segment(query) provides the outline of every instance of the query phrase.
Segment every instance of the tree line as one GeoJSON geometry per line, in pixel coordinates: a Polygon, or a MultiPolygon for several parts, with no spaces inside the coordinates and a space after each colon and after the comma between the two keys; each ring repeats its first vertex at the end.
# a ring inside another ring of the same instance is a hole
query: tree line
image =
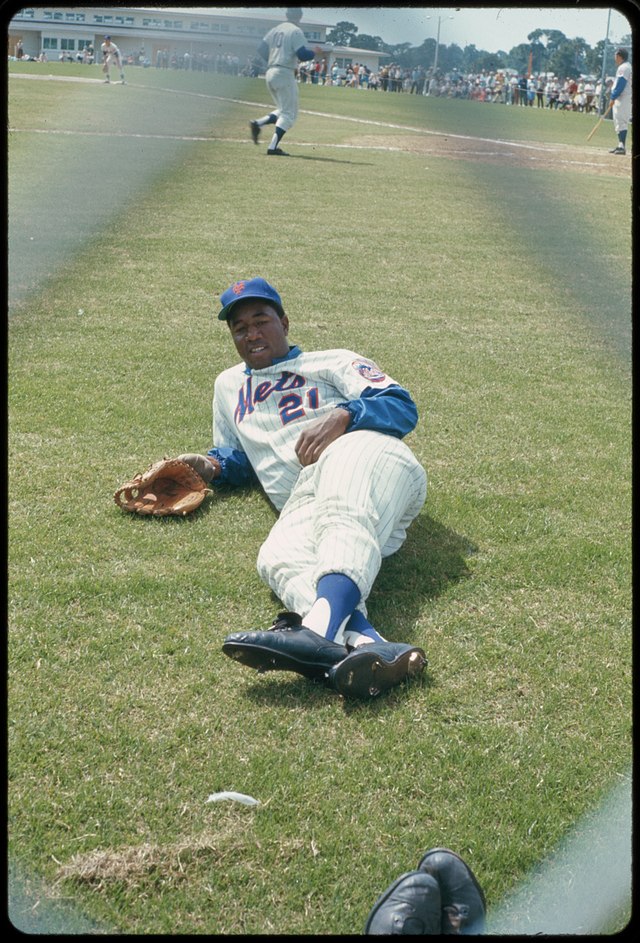
{"type": "MultiPolygon", "coordinates": [[[[513,69],[520,74],[537,74],[549,72],[558,76],[576,78],[582,75],[601,75],[605,58],[605,75],[615,75],[614,51],[618,46],[601,39],[593,48],[581,37],[570,39],[562,31],[553,29],[536,29],[527,35],[527,42],[515,46],[509,51],[490,52],[477,49],[473,43],[462,48],[456,44],[445,45],[439,44],[437,57],[438,73],[459,72],[463,74],[513,69]]],[[[436,57],[436,39],[428,38],[418,47],[409,43],[387,44],[380,37],[358,32],[358,27],[348,21],[341,21],[327,34],[327,41],[339,45],[371,50],[388,54],[392,61],[405,68],[421,66],[428,70],[433,67],[436,57]]],[[[631,49],[631,36],[624,37],[621,44],[631,49]]]]}

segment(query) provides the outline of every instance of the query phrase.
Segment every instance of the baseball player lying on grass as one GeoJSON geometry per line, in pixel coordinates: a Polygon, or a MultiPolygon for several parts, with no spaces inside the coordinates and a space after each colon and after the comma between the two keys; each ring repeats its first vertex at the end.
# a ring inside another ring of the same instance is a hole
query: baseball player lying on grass
{"type": "Polygon", "coordinates": [[[226,321],[242,363],[223,371],[215,381],[213,407],[213,446],[206,455],[180,455],[209,483],[245,485],[257,479],[280,515],[259,552],[257,564],[260,575],[287,608],[266,631],[237,632],[227,637],[222,650],[230,657],[261,672],[269,670],[294,671],[314,681],[321,681],[345,696],[370,698],[421,672],[426,664],[425,652],[411,645],[386,641],[367,620],[366,603],[383,558],[397,551],[405,540],[407,528],[422,508],[426,497],[426,473],[402,438],[417,425],[417,409],[408,392],[370,361],[349,350],[306,352],[288,342],[289,323],[279,293],[261,277],[237,281],[221,295],[220,320],[226,321]]]}

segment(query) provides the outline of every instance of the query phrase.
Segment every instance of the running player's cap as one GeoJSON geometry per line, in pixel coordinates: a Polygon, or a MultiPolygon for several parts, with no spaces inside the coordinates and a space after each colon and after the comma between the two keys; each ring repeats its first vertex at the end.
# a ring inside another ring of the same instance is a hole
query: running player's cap
{"type": "Polygon", "coordinates": [[[302,8],[298,7],[286,7],[286,15],[287,19],[292,20],[299,20],[303,17],[303,12],[302,8]]]}
{"type": "Polygon", "coordinates": [[[285,315],[279,293],[261,277],[257,277],[250,279],[238,280],[229,288],[221,294],[220,299],[223,306],[218,315],[218,319],[227,321],[234,306],[240,301],[255,298],[268,300],[276,309],[281,317],[285,315]]]}
{"type": "Polygon", "coordinates": [[[106,40],[104,41],[109,40],[111,39],[110,35],[105,35],[104,39],[106,40]]]}

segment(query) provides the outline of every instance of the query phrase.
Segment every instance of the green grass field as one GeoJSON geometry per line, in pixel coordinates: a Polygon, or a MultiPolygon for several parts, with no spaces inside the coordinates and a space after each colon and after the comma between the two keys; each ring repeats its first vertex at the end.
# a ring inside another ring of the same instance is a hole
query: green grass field
{"type": "MultiPolygon", "coordinates": [[[[491,916],[529,873],[548,859],[575,824],[628,775],[631,761],[631,204],[629,159],[608,156],[615,142],[610,121],[586,144],[593,117],[335,88],[301,87],[301,116],[283,144],[293,157],[269,162],[248,137],[248,120],[268,110],[264,81],[129,69],[127,87],[84,81],[9,79],[9,331],[8,802],[13,922],[22,928],[141,934],[360,934],[373,900],[430,847],[444,844],[466,857],[484,887],[491,916]],[[218,296],[234,279],[260,274],[279,287],[292,325],[291,338],[305,349],[347,347],[373,358],[414,394],[422,420],[407,440],[429,473],[429,497],[402,550],[384,563],[369,603],[370,617],[388,639],[422,645],[430,662],[425,678],[371,703],[347,702],[291,673],[255,674],[223,657],[220,644],[228,631],[269,625],[280,606],[255,573],[255,558],[275,514],[259,491],[225,491],[184,521],[136,519],[117,510],[111,494],[122,481],[163,455],[209,448],[213,378],[237,358],[226,329],[216,318],[218,296]],[[205,801],[224,789],[259,798],[258,807],[205,801]]],[[[99,80],[99,68],[15,63],[10,70],[99,80]]],[[[630,917],[626,907],[606,929],[617,931],[630,917]]]]}

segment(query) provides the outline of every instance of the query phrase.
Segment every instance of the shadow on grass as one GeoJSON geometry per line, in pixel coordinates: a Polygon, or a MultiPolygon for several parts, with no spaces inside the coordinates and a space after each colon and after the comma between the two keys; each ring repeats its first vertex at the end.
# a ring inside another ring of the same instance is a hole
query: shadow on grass
{"type": "Polygon", "coordinates": [[[380,628],[382,635],[391,641],[410,642],[410,627],[419,617],[426,602],[437,598],[451,585],[469,576],[467,560],[478,548],[467,539],[423,512],[409,528],[405,543],[397,553],[384,560],[367,603],[369,618],[373,625],[380,628]]]}
{"type": "Polygon", "coordinates": [[[287,156],[291,158],[305,160],[321,162],[326,162],[362,166],[373,166],[369,161],[346,160],[335,158],[322,157],[289,153],[287,156]]]}
{"type": "Polygon", "coordinates": [[[341,700],[344,712],[348,714],[363,712],[374,714],[382,711],[387,712],[395,706],[399,705],[417,689],[432,687],[432,679],[427,668],[419,678],[409,681],[391,689],[380,696],[366,700],[344,698],[325,684],[308,680],[291,672],[271,672],[265,675],[270,681],[266,685],[262,680],[246,687],[245,695],[257,706],[264,707],[313,711],[326,706],[331,699],[341,700]]]}

